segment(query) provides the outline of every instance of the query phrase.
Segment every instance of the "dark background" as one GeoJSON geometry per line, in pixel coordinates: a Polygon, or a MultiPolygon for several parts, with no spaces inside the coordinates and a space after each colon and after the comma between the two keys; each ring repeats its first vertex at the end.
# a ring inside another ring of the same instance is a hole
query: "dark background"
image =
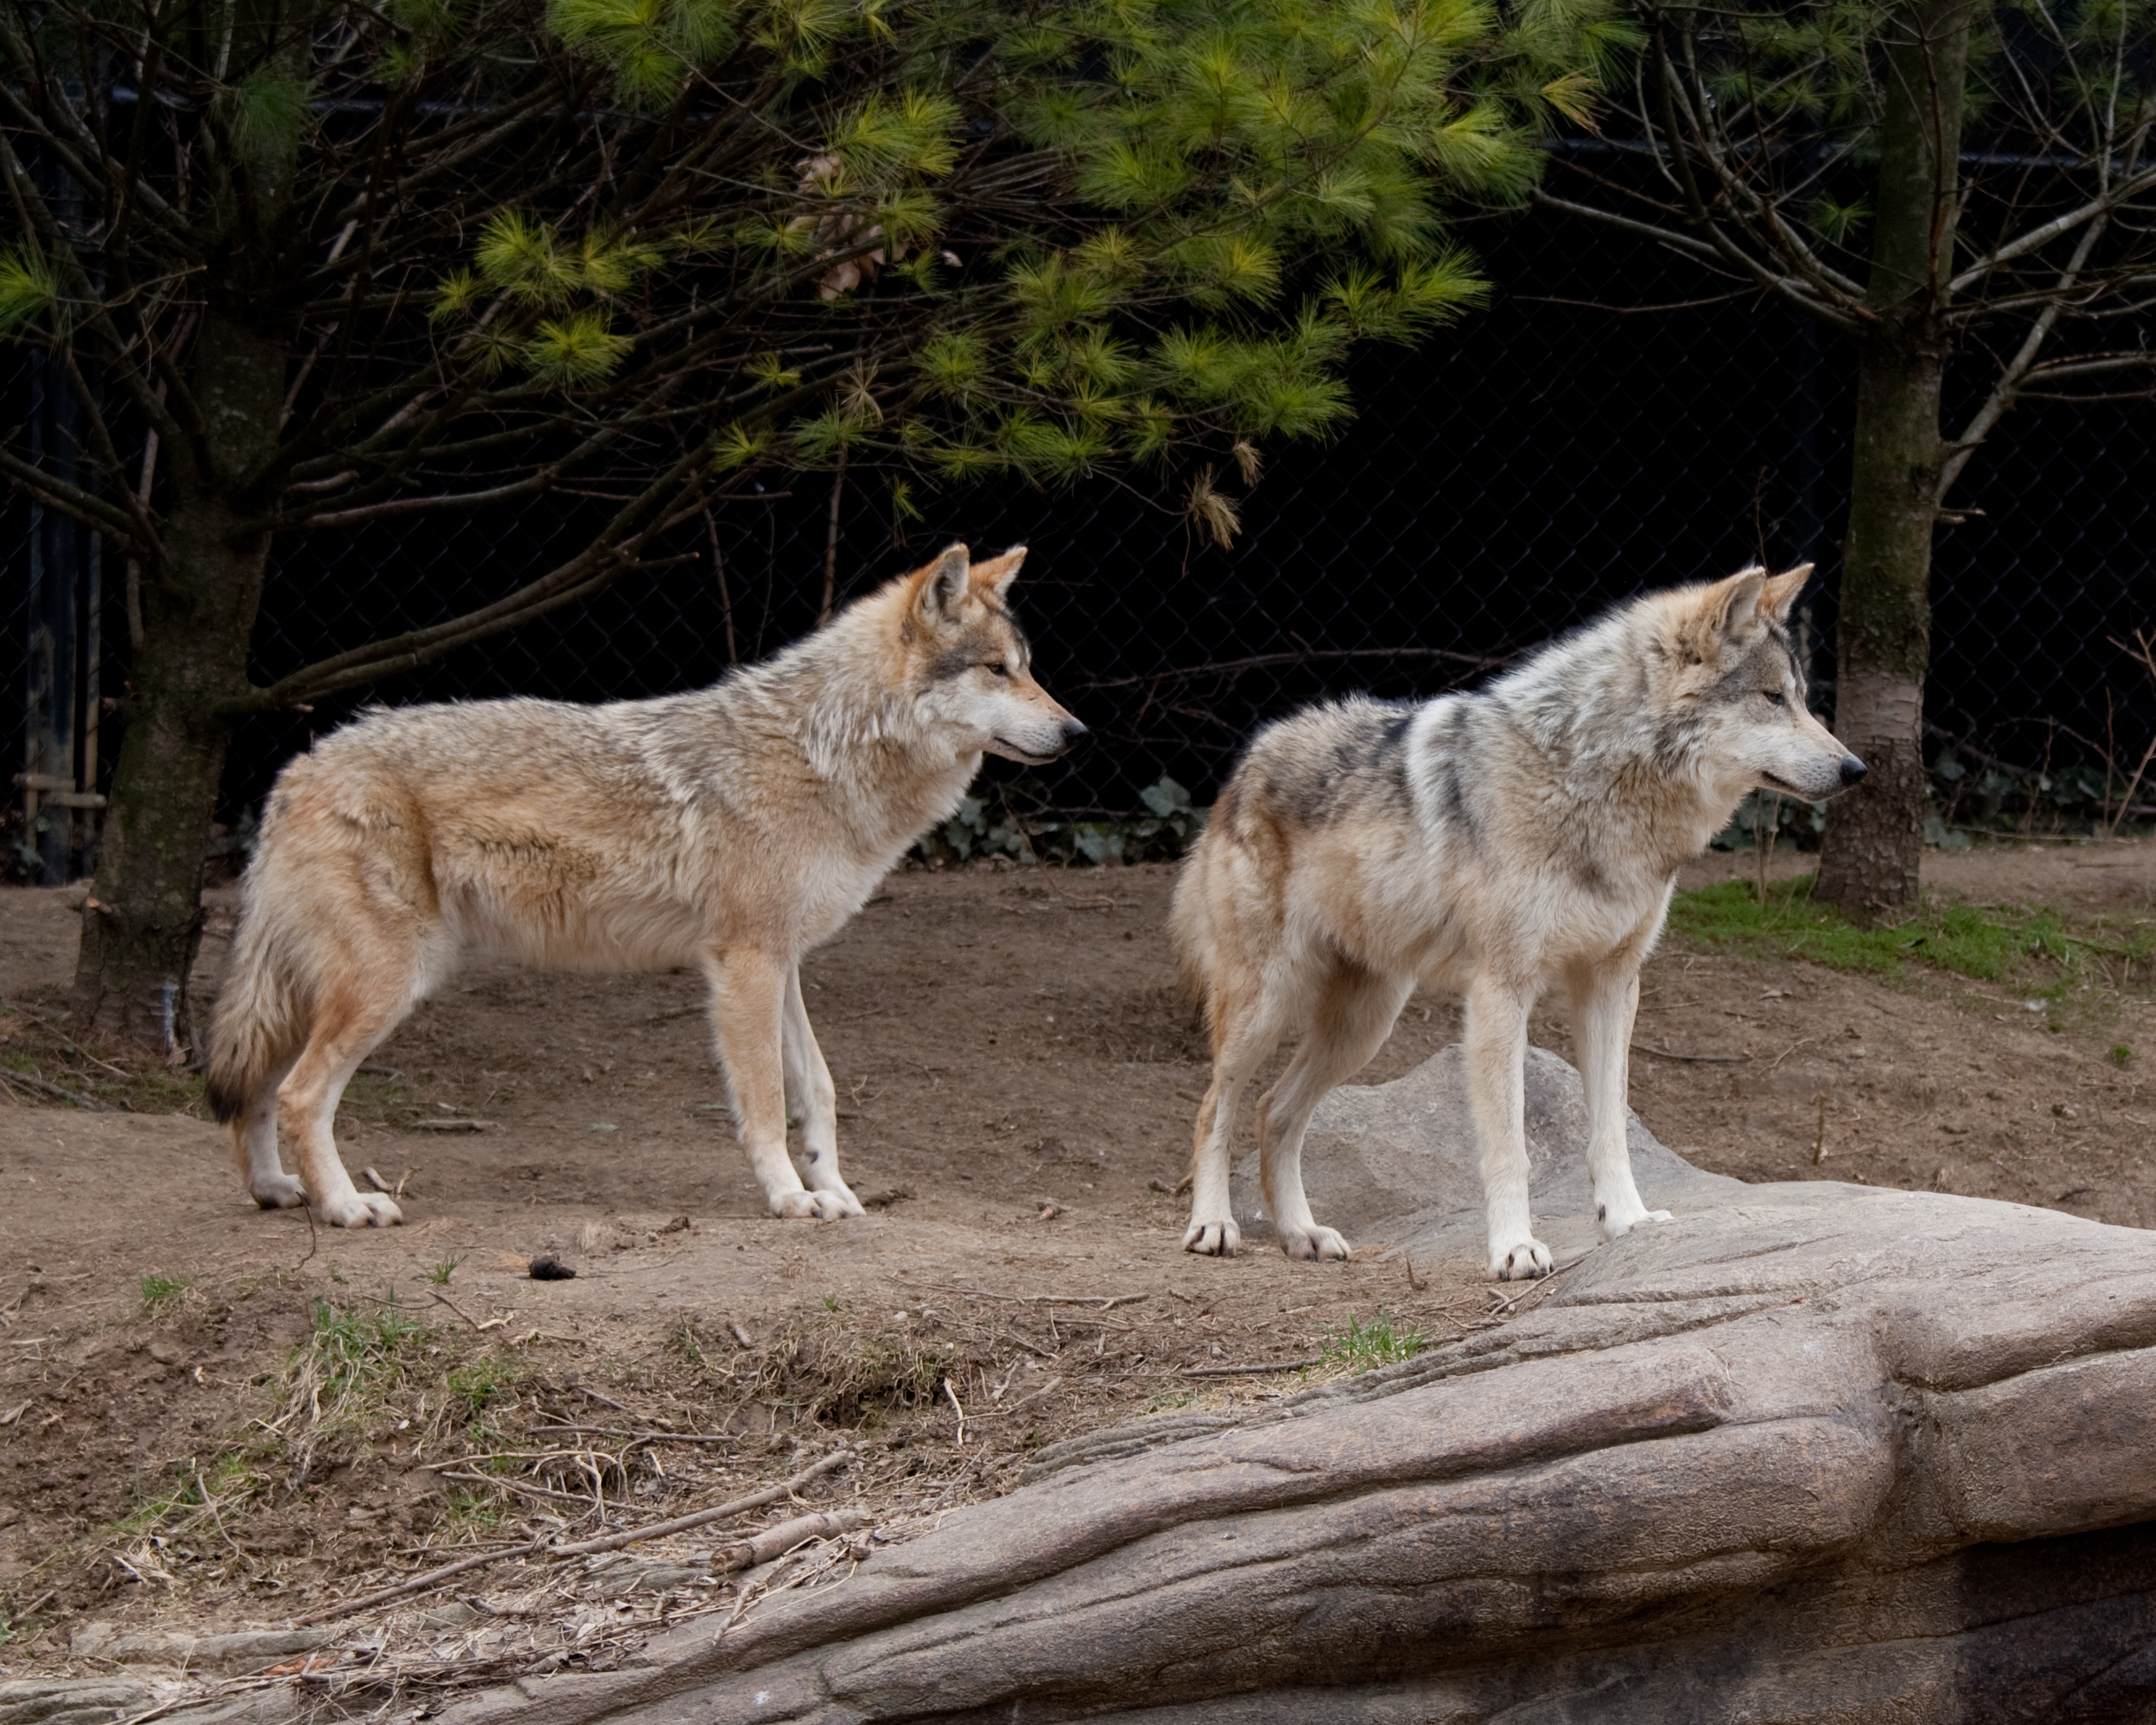
{"type": "MultiPolygon", "coordinates": [[[[1492,305],[1414,352],[1371,350],[1353,367],[1356,420],[1329,444],[1273,448],[1255,487],[1224,470],[1245,528],[1232,551],[1219,551],[1190,528],[1160,475],[1142,473],[1055,492],[1012,484],[916,494],[926,521],[898,524],[881,477],[849,478],[838,561],[842,593],[911,568],[954,536],[985,552],[1021,540],[1034,547],[1019,593],[1043,683],[1097,732],[1096,743],[1026,786],[1034,807],[1122,815],[1165,773],[1204,802],[1253,724],[1325,692],[1430,693],[1481,677],[1511,655],[1640,589],[1725,574],[1748,562],[1819,563],[1809,607],[1820,709],[1830,714],[1835,593],[1846,492],[1854,356],[1845,341],[1772,302],[1742,296],[1649,243],[1540,214],[1466,228],[1497,290],[1492,305]]],[[[1928,719],[1938,742],[2025,768],[2138,757],[2156,724],[2156,693],[2113,639],[2154,620],[2145,402],[2025,404],[2009,416],[1964,475],[1954,503],[1983,513],[1939,535],[1928,719]]],[[[709,547],[716,537],[739,657],[764,655],[813,626],[823,578],[830,479],[804,475],[678,537],[690,561],[311,713],[249,721],[230,756],[225,818],[259,800],[282,760],[362,704],[529,694],[587,701],[650,695],[711,682],[728,666],[725,607],[709,547]]],[[[523,583],[569,552],[606,504],[557,497],[512,510],[291,540],[279,547],[257,645],[265,680],[334,650],[460,613],[523,583]]],[[[41,589],[29,567],[33,511],[13,495],[0,508],[7,649],[8,758],[23,762],[28,688],[57,655],[84,681],[87,557],[46,522],[41,589]],[[49,572],[74,567],[77,640],[40,649],[61,586],[49,572]]],[[[105,693],[126,675],[117,568],[103,569],[100,656],[105,693]]],[[[2,424],[18,443],[35,412],[33,367],[14,366],[2,424]]],[[[1972,388],[1985,367],[1974,356],[1959,367],[1972,388]]]]}

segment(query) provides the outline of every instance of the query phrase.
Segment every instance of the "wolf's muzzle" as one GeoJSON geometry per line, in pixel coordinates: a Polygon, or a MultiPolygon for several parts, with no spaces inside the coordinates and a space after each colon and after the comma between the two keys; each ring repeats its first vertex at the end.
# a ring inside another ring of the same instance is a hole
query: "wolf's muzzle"
{"type": "Polygon", "coordinates": [[[1075,718],[1066,718],[1060,726],[1058,738],[1054,747],[1041,752],[1025,747],[999,737],[997,741],[1006,750],[1029,763],[1040,764],[1058,758],[1068,752],[1090,734],[1088,728],[1075,718]]]}
{"type": "Polygon", "coordinates": [[[1845,788],[1854,787],[1866,775],[1868,769],[1866,762],[1851,752],[1844,756],[1840,764],[1839,775],[1840,784],[1845,788]]]}

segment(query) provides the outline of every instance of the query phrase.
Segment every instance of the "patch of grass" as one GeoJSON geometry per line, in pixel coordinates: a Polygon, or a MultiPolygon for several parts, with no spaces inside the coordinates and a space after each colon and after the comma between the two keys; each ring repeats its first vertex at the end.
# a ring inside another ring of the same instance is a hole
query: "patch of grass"
{"type": "Polygon", "coordinates": [[[424,1272],[426,1280],[439,1286],[447,1286],[455,1271],[464,1260],[459,1257],[450,1257],[434,1265],[424,1272]]]}
{"type": "MultiPolygon", "coordinates": [[[[173,1069],[160,1056],[126,1043],[95,1039],[77,1041],[59,1005],[16,1001],[0,1005],[0,1069],[35,1077],[121,1111],[147,1114],[185,1114],[208,1119],[203,1079],[184,1068],[173,1069]]],[[[44,1092],[18,1086],[18,1099],[36,1106],[67,1107],[74,1105],[44,1092]]]]}
{"type": "Polygon", "coordinates": [[[145,1273],[138,1278],[137,1286],[142,1317],[151,1319],[162,1318],[176,1310],[195,1284],[194,1278],[145,1273]]]}
{"type": "Polygon", "coordinates": [[[896,1408],[923,1408],[937,1399],[944,1377],[961,1371],[964,1356],[955,1342],[911,1331],[872,1331],[855,1324],[842,1313],[817,1312],[794,1323],[762,1351],[757,1382],[759,1392],[795,1403],[803,1420],[855,1424],[896,1408]]]}
{"type": "Polygon", "coordinates": [[[2068,973],[2092,955],[2125,960],[2128,967],[2147,957],[2145,935],[2119,941],[2076,934],[2066,928],[2055,911],[2041,907],[2013,914],[1928,898],[1919,912],[1897,925],[1864,927],[1851,922],[1835,908],[1810,899],[1813,875],[1770,883],[1763,905],[1750,882],[1725,882],[1680,895],[1671,903],[1669,922],[1671,932],[1706,945],[1763,957],[1792,957],[1840,971],[1892,977],[1919,964],[1987,982],[2050,973],[2053,993],[2063,988],[2068,973]]]}
{"type": "Polygon", "coordinates": [[[505,1388],[521,1384],[525,1374],[521,1365],[490,1357],[481,1357],[463,1363],[445,1374],[443,1384],[449,1395],[463,1404],[469,1419],[475,1420],[500,1400],[505,1388]]]}
{"type": "Polygon", "coordinates": [[[1410,1358],[1428,1345],[1428,1337],[1418,1328],[1400,1327],[1388,1308],[1381,1307],[1366,1324],[1350,1313],[1345,1330],[1328,1331],[1322,1341],[1319,1369],[1342,1368],[1358,1373],[1410,1358]]]}
{"type": "Polygon", "coordinates": [[[2136,1052],[2130,1044],[2121,1041],[2112,1045],[2108,1052],[2108,1056],[2114,1064],[2122,1067],[2128,1065],[2137,1058],[2136,1052]]]}

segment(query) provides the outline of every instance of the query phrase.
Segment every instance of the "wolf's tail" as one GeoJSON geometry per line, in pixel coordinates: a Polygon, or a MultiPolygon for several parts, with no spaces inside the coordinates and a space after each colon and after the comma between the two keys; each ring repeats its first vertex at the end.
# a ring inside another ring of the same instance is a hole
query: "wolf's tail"
{"type": "Polygon", "coordinates": [[[217,1119],[228,1123],[238,1118],[267,1081],[304,1042],[309,1015],[307,992],[292,961],[287,932],[280,927],[272,906],[249,901],[244,909],[214,1021],[206,1076],[208,1097],[217,1119]]]}
{"type": "Polygon", "coordinates": [[[1208,834],[1201,834],[1197,846],[1183,862],[1173,893],[1168,926],[1183,995],[1209,1020],[1210,999],[1209,954],[1213,945],[1204,875],[1208,834]]]}

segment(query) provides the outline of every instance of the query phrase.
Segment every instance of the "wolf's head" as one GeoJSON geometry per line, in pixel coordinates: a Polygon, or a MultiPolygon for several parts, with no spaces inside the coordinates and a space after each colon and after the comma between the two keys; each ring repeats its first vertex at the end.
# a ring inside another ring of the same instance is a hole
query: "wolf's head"
{"type": "Polygon", "coordinates": [[[1086,735],[1087,728],[1047,694],[1029,672],[1030,646],[1008,607],[1005,599],[1027,552],[1018,546],[992,559],[972,563],[967,547],[954,543],[928,565],[904,578],[901,633],[918,713],[937,730],[954,734],[962,753],[982,751],[1024,762],[1039,764],[1061,756],[1086,735]]]}
{"type": "Polygon", "coordinates": [[[1661,595],[1663,645],[1674,683],[1672,693],[1697,716],[1690,729],[1702,775],[1733,807],[1750,788],[1764,788],[1818,801],[1852,786],[1865,775],[1866,766],[1809,711],[1806,678],[1787,623],[1791,608],[1813,568],[1807,563],[1773,577],[1757,566],[1718,582],[1661,595]]]}

